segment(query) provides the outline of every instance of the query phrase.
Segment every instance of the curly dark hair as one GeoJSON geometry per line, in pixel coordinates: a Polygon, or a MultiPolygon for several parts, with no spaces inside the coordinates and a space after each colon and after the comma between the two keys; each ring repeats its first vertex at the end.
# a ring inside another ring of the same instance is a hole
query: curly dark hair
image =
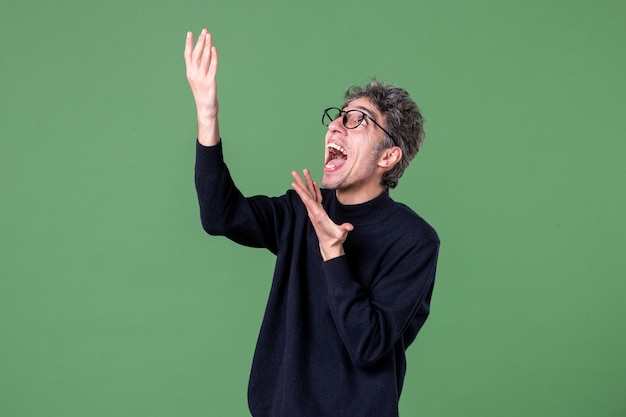
{"type": "Polygon", "coordinates": [[[385,138],[379,147],[379,151],[394,146],[399,146],[402,150],[402,158],[394,167],[383,175],[382,184],[388,188],[395,188],[400,178],[411,161],[418,152],[425,137],[424,120],[417,105],[410,97],[409,93],[402,88],[381,82],[374,77],[366,86],[352,86],[346,91],[344,99],[344,107],[352,101],[359,98],[367,98],[384,117],[385,128],[394,139],[385,134],[385,138]]]}

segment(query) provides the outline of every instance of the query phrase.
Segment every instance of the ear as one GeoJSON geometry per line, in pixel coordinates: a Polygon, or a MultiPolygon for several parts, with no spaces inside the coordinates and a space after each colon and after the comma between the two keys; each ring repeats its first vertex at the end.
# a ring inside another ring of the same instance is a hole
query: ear
{"type": "Polygon", "coordinates": [[[401,160],[402,156],[402,149],[396,145],[392,147],[383,149],[379,157],[378,162],[378,166],[382,168],[386,171],[392,168],[401,160]]]}

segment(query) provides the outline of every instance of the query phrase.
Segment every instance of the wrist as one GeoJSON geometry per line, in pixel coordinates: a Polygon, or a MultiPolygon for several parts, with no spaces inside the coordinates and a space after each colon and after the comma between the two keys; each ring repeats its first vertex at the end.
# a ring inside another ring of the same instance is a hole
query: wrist
{"type": "Polygon", "coordinates": [[[198,131],[197,135],[198,141],[201,145],[206,146],[213,146],[219,143],[220,138],[219,125],[217,117],[212,118],[198,117],[198,131]]]}
{"type": "Polygon", "coordinates": [[[211,124],[216,122],[218,118],[218,106],[204,107],[197,106],[197,114],[196,112],[198,123],[207,124],[211,124]]]}
{"type": "Polygon", "coordinates": [[[322,257],[323,261],[327,261],[341,256],[345,255],[345,253],[342,245],[339,245],[341,246],[337,246],[328,248],[322,248],[320,245],[320,250],[322,257]]]}

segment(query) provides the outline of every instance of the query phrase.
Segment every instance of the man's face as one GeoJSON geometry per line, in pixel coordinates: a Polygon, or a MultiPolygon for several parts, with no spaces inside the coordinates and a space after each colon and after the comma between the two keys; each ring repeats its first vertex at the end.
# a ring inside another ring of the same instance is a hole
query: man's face
{"type": "MultiPolygon", "coordinates": [[[[325,188],[353,192],[372,190],[380,187],[382,172],[377,165],[378,153],[377,148],[384,138],[384,132],[366,117],[358,127],[351,129],[344,127],[342,115],[329,124],[325,139],[326,148],[325,161],[321,183],[325,188]]],[[[343,110],[360,110],[380,124],[385,127],[385,121],[373,104],[366,98],[359,98],[350,102],[343,110]]]]}

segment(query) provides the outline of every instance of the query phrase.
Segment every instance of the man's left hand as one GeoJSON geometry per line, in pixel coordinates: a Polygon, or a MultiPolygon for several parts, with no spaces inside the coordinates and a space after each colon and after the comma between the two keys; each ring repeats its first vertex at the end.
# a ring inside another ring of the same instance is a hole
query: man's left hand
{"type": "Polygon", "coordinates": [[[338,225],[332,221],[322,206],[322,196],[321,191],[317,182],[313,181],[309,171],[303,169],[304,181],[297,171],[292,171],[292,175],[295,181],[292,186],[301,199],[305,206],[319,241],[320,251],[324,261],[344,255],[343,244],[347,237],[348,233],[354,229],[353,225],[349,223],[345,223],[338,225]]]}

